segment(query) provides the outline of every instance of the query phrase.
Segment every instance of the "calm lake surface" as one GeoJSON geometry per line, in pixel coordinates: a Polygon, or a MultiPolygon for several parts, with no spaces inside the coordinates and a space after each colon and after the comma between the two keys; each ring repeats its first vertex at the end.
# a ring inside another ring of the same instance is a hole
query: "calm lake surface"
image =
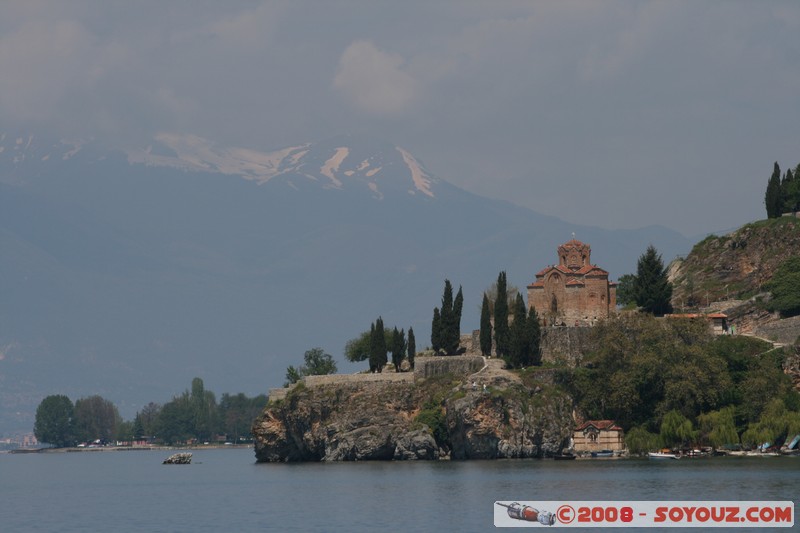
{"type": "Polygon", "coordinates": [[[800,495],[800,457],[687,459],[676,461],[654,461],[645,459],[560,461],[530,460],[447,462],[375,462],[320,464],[256,464],[251,449],[194,450],[192,465],[161,465],[171,451],[140,451],[31,454],[0,454],[0,532],[55,531],[333,531],[450,531],[467,532],[496,530],[493,525],[493,505],[496,500],[794,500],[800,495]]]}

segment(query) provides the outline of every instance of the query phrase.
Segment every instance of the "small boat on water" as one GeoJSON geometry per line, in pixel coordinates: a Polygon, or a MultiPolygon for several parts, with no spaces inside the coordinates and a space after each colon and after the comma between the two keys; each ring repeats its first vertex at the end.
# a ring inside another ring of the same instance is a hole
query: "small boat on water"
{"type": "Polygon", "coordinates": [[[679,456],[677,454],[664,452],[648,452],[648,458],[653,459],[679,459],[679,456]]]}
{"type": "Polygon", "coordinates": [[[576,459],[577,456],[571,453],[566,453],[564,454],[557,454],[553,455],[553,459],[556,460],[572,460],[576,459]]]}
{"type": "Polygon", "coordinates": [[[601,451],[597,451],[591,452],[591,456],[592,458],[596,458],[613,457],[613,450],[599,450],[601,451]]]}

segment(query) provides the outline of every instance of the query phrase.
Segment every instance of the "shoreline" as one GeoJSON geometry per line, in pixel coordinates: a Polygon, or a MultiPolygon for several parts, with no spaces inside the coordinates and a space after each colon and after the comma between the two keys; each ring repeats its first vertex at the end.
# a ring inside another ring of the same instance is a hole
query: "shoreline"
{"type": "Polygon", "coordinates": [[[206,450],[231,449],[252,449],[254,444],[233,444],[229,445],[208,445],[186,446],[107,446],[90,448],[86,447],[81,448],[77,447],[57,448],[21,448],[12,450],[0,451],[0,453],[15,454],[63,453],[106,452],[154,451],[164,451],[187,450],[191,451],[206,450]]]}

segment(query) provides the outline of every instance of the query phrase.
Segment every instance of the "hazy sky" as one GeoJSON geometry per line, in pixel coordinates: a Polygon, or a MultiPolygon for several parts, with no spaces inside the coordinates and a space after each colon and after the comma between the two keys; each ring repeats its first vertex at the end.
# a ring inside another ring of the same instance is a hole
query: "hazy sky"
{"type": "Polygon", "coordinates": [[[764,217],[763,194],[774,160],[784,168],[800,163],[800,2],[602,1],[335,1],[52,1],[13,0],[0,3],[0,118],[6,128],[56,132],[65,137],[89,136],[141,146],[157,132],[191,133],[228,145],[268,150],[347,133],[377,136],[409,149],[433,174],[476,193],[503,199],[577,223],[613,228],[663,224],[692,236],[764,217]]]}

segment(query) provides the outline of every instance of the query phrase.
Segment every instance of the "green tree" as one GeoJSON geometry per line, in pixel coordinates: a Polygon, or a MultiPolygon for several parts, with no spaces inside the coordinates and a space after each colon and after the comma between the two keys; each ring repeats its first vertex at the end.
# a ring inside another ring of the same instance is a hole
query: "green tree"
{"type": "Polygon", "coordinates": [[[222,429],[226,436],[234,442],[239,442],[250,434],[250,429],[254,421],[263,410],[266,405],[268,400],[266,396],[262,394],[252,398],[247,396],[243,393],[232,395],[227,393],[223,393],[219,405],[220,416],[222,423],[222,429]]]}
{"type": "Polygon", "coordinates": [[[370,358],[370,371],[375,372],[382,372],[384,366],[387,362],[387,343],[383,321],[380,316],[371,327],[370,358]]]}
{"type": "Polygon", "coordinates": [[[451,282],[446,279],[441,303],[440,312],[439,331],[438,336],[440,348],[448,354],[451,354],[452,334],[452,330],[454,318],[453,299],[453,292],[451,282]]]}
{"type": "Polygon", "coordinates": [[[742,444],[746,446],[757,446],[767,443],[774,444],[777,439],[795,435],[800,433],[800,413],[787,409],[783,400],[779,398],[774,398],[766,406],[758,421],[749,425],[747,430],[742,435],[742,444]]]}
{"type": "Polygon", "coordinates": [[[284,384],[284,387],[287,387],[298,382],[303,376],[298,368],[291,365],[287,367],[284,384]]]}
{"type": "Polygon", "coordinates": [[[144,437],[142,436],[153,437],[156,433],[156,425],[161,409],[161,405],[151,402],[143,407],[141,411],[137,412],[134,421],[134,430],[133,428],[134,437],[144,437]]]}
{"type": "Polygon", "coordinates": [[[669,281],[661,256],[657,251],[651,244],[639,259],[637,265],[637,273],[634,285],[634,291],[636,295],[636,303],[644,311],[660,317],[673,311],[670,301],[672,294],[672,285],[669,281]]]}
{"type": "Polygon", "coordinates": [[[660,439],[665,446],[679,449],[692,443],[696,438],[696,434],[693,428],[691,421],[677,411],[673,410],[666,413],[662,421],[660,429],[660,439]]]}
{"type": "Polygon", "coordinates": [[[460,285],[458,291],[454,300],[450,322],[448,329],[448,344],[447,348],[448,353],[455,353],[458,351],[460,344],[460,328],[463,306],[463,295],[462,288],[460,285]]]}
{"type": "Polygon", "coordinates": [[[528,345],[528,354],[527,365],[534,366],[538,366],[542,364],[541,341],[541,327],[539,322],[539,318],[534,307],[530,307],[526,321],[526,334],[528,345]]]}
{"type": "Polygon", "coordinates": [[[771,311],[778,311],[784,317],[788,317],[795,316],[800,314],[800,256],[792,256],[779,265],[770,281],[764,287],[771,292],[772,298],[767,304],[767,308],[771,311]]]}
{"type": "Polygon", "coordinates": [[[460,342],[460,324],[463,305],[463,295],[461,286],[454,300],[453,295],[453,290],[451,282],[446,279],[440,308],[435,308],[433,313],[431,338],[432,344],[432,348],[436,351],[443,350],[446,354],[451,355],[457,352],[460,342]]]}
{"type": "Polygon", "coordinates": [[[192,381],[190,399],[193,413],[192,436],[201,441],[208,441],[214,436],[219,426],[218,411],[215,395],[212,391],[205,390],[203,380],[196,376],[192,381]]]}
{"type": "Polygon", "coordinates": [[[637,454],[642,454],[654,450],[658,448],[659,436],[656,434],[650,432],[645,428],[641,426],[637,426],[625,433],[625,443],[630,453],[637,454]]]}
{"type": "Polygon", "coordinates": [[[407,349],[408,358],[410,366],[413,370],[415,361],[416,349],[416,345],[414,332],[412,327],[410,327],[408,332],[407,349]]]}
{"type": "Polygon", "coordinates": [[[324,375],[335,374],[338,369],[332,355],[325,353],[322,348],[317,347],[306,351],[304,355],[304,364],[301,368],[301,372],[303,376],[318,375],[324,375]]]}
{"type": "Polygon", "coordinates": [[[348,341],[345,346],[344,353],[346,359],[351,362],[358,362],[368,360],[370,353],[370,340],[371,332],[368,331],[363,332],[357,337],[348,341]]]}
{"type": "Polygon", "coordinates": [[[508,365],[513,368],[521,368],[530,366],[541,365],[540,339],[541,335],[538,317],[534,308],[530,309],[528,316],[526,316],[526,307],[522,297],[518,292],[514,304],[513,321],[509,327],[509,352],[505,359],[508,365]]]}
{"type": "Polygon", "coordinates": [[[134,421],[126,421],[122,420],[118,425],[116,434],[115,439],[119,441],[128,442],[132,441],[134,437],[134,421]]]}
{"type": "Polygon", "coordinates": [[[395,372],[400,372],[400,367],[405,356],[406,344],[404,330],[399,330],[394,326],[391,337],[390,350],[392,354],[392,363],[395,368],[395,372]]]}
{"type": "Polygon", "coordinates": [[[77,441],[87,442],[99,439],[104,442],[110,442],[116,438],[122,420],[116,407],[112,402],[97,395],[79,399],[75,402],[73,412],[73,434],[77,441]]]}
{"type": "Polygon", "coordinates": [[[783,197],[780,176],[780,168],[777,162],[775,162],[773,172],[768,182],[765,194],[765,203],[767,214],[767,218],[777,218],[781,216],[782,212],[783,197]]]}
{"type": "Polygon", "coordinates": [[[491,356],[492,342],[492,330],[490,310],[489,300],[487,294],[484,292],[481,310],[480,323],[480,347],[482,355],[487,356],[491,356]]]}
{"type": "Polygon", "coordinates": [[[508,356],[509,344],[508,303],[507,296],[507,288],[506,271],[501,271],[498,276],[497,285],[497,295],[494,306],[494,334],[496,351],[498,356],[503,357],[508,356]]]}
{"type": "Polygon", "coordinates": [[[442,331],[442,324],[441,315],[438,307],[434,307],[431,329],[431,346],[434,352],[438,352],[442,346],[442,341],[441,337],[442,331]]]}
{"type": "Polygon", "coordinates": [[[298,368],[290,365],[287,369],[285,386],[289,386],[306,376],[317,375],[325,375],[337,373],[337,366],[333,358],[330,354],[324,352],[322,348],[317,347],[306,351],[304,354],[304,364],[298,368]]]}
{"type": "Polygon", "coordinates": [[[47,443],[57,447],[66,447],[74,444],[73,429],[73,413],[74,407],[72,402],[66,395],[53,395],[45,397],[37,408],[34,426],[34,436],[41,442],[47,443]]]}
{"type": "Polygon", "coordinates": [[[509,335],[508,352],[505,358],[507,365],[512,368],[520,368],[524,367],[527,359],[529,350],[527,334],[525,305],[521,295],[518,294],[515,300],[513,308],[513,320],[509,327],[509,335]]]}
{"type": "Polygon", "coordinates": [[[728,448],[733,446],[739,444],[739,437],[737,432],[734,418],[735,410],[734,406],[730,406],[719,410],[701,414],[698,418],[698,423],[701,441],[710,445],[716,448],[728,448]]]}
{"type": "Polygon", "coordinates": [[[784,212],[797,212],[800,208],[800,177],[792,173],[791,169],[787,169],[785,176],[781,183],[782,209],[778,216],[779,216],[784,212]]]}
{"type": "Polygon", "coordinates": [[[626,274],[619,277],[616,293],[616,301],[619,306],[626,307],[636,303],[635,284],[636,275],[631,274],[626,274]]]}
{"type": "Polygon", "coordinates": [[[187,441],[194,437],[194,432],[195,414],[189,391],[186,391],[180,395],[173,397],[172,400],[164,404],[159,413],[158,419],[155,426],[155,436],[161,441],[167,444],[173,444],[182,443],[187,441]]]}
{"type": "Polygon", "coordinates": [[[705,321],[674,318],[662,321],[650,315],[625,313],[601,322],[592,330],[591,344],[597,348],[586,354],[583,368],[576,369],[571,383],[566,384],[589,419],[614,419],[625,428],[644,424],[651,432],[657,430],[662,416],[670,410],[677,410],[687,417],[720,408],[731,383],[723,357],[709,348],[713,338],[705,321]]]}

